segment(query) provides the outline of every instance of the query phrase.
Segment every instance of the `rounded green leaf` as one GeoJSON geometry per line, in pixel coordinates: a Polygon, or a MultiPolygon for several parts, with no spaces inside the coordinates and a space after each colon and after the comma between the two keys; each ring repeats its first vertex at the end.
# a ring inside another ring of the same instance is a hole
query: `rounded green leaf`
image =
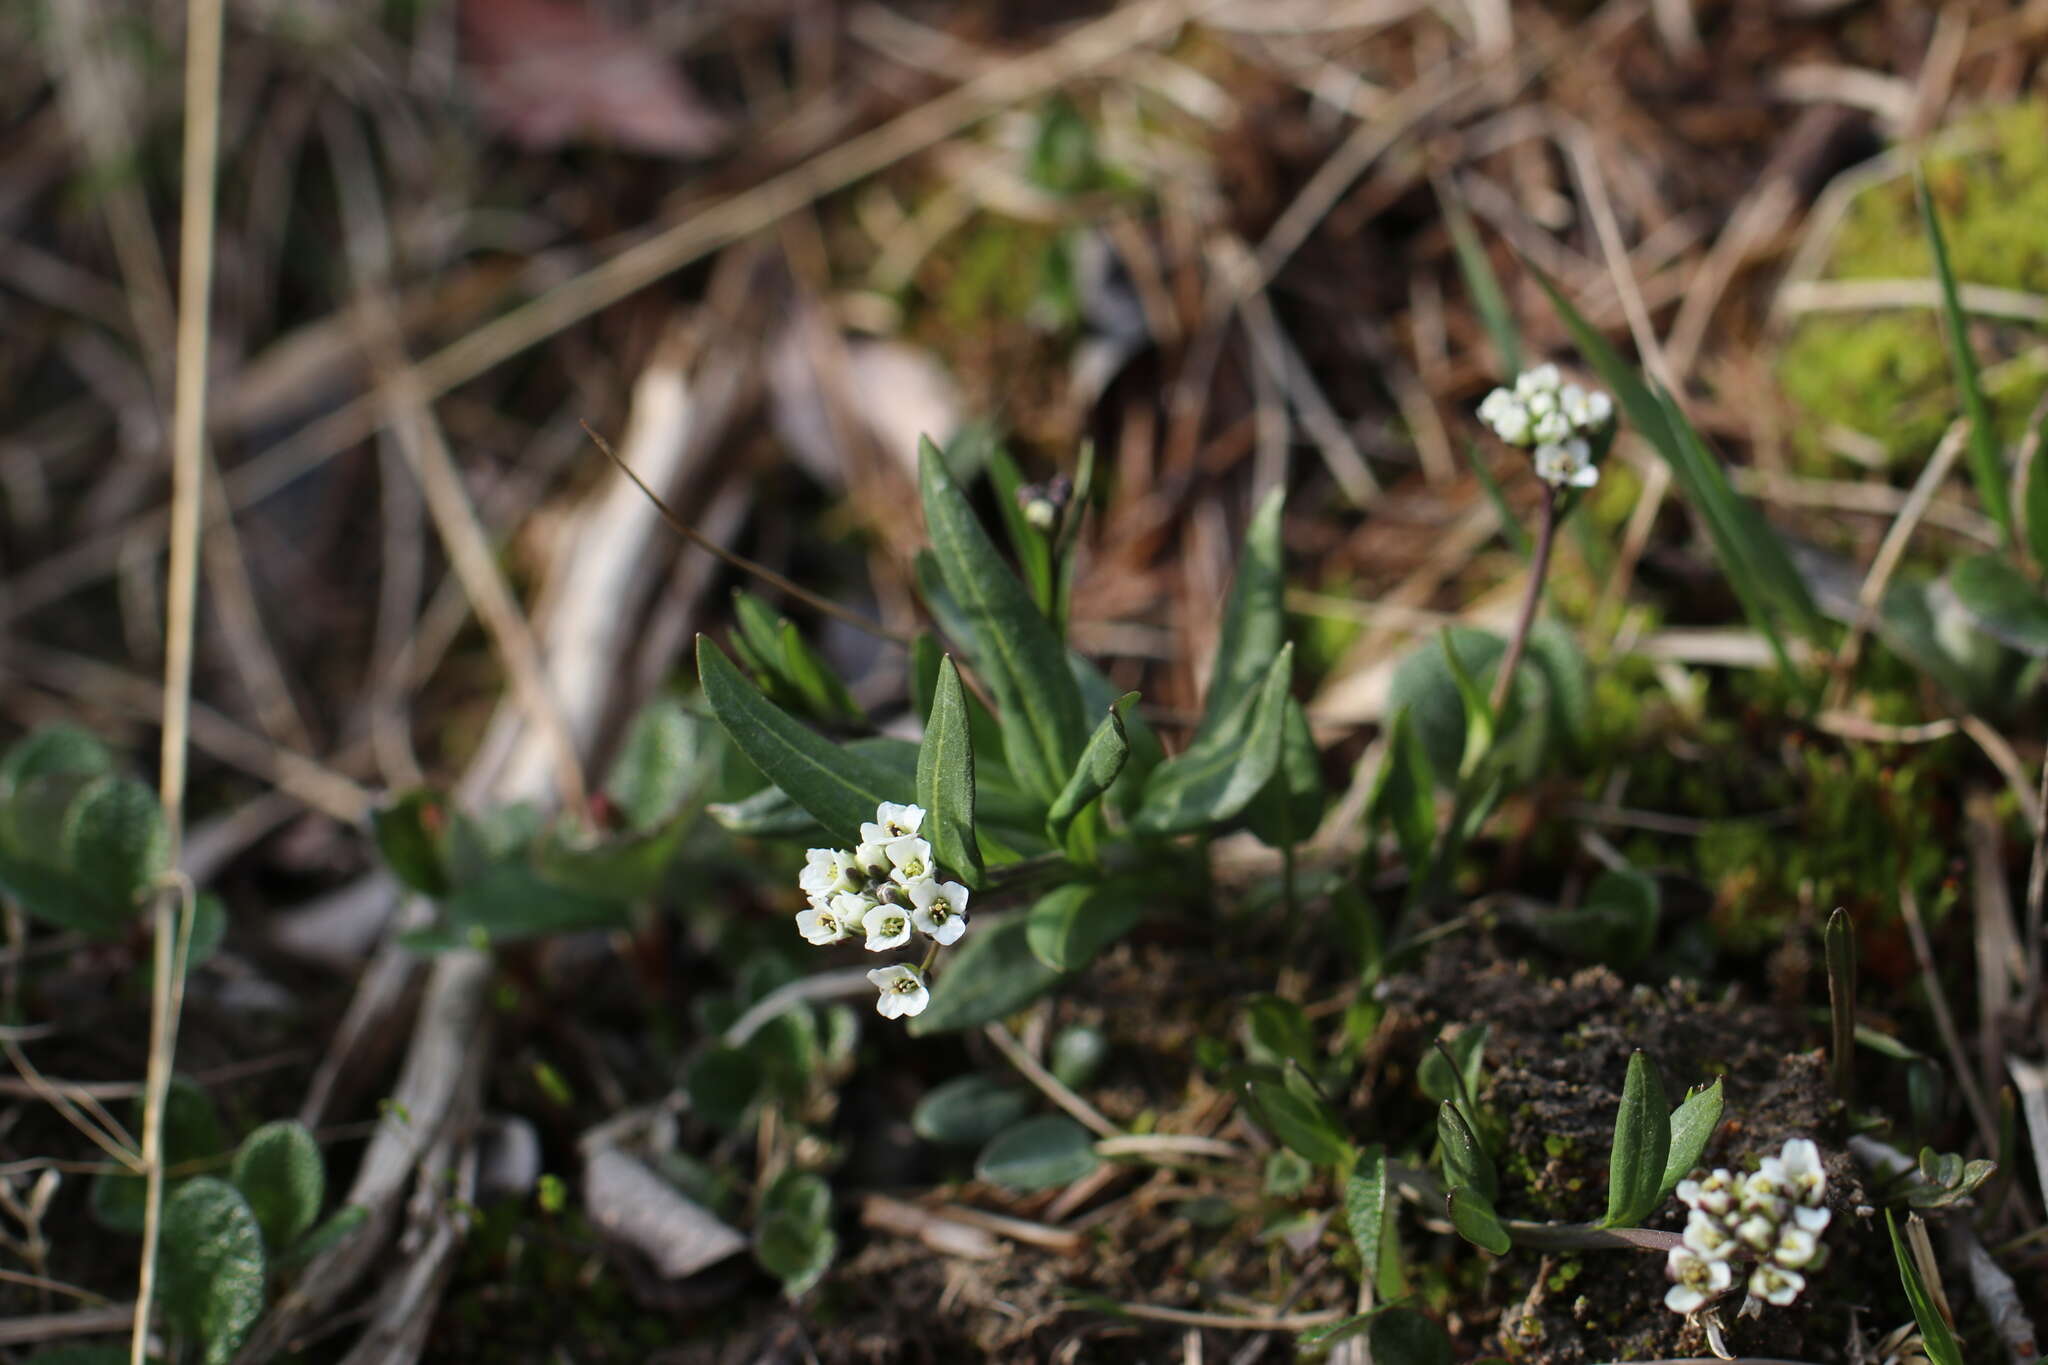
{"type": "Polygon", "coordinates": [[[37,777],[59,774],[95,776],[111,772],[115,766],[112,753],[97,737],[82,728],[66,724],[58,724],[39,728],[11,746],[0,760],[0,793],[11,793],[15,787],[37,777]]]}
{"type": "Polygon", "coordinates": [[[1030,1093],[979,1074],[970,1073],[939,1085],[922,1097],[913,1110],[911,1121],[913,1130],[927,1141],[946,1146],[979,1146],[1023,1117],[1034,1104],[1030,1093]]]}
{"type": "Polygon", "coordinates": [[[73,876],[111,904],[134,905],[169,865],[170,845],[162,808],[154,792],[138,781],[109,775],[96,779],[82,792],[67,816],[63,854],[73,876]]]}
{"type": "Polygon", "coordinates": [[[279,1251],[294,1245],[317,1221],[325,1192],[325,1167],[321,1150],[306,1126],[294,1120],[281,1120],[261,1126],[249,1134],[238,1148],[230,1173],[231,1183],[241,1192],[256,1217],[266,1245],[279,1251]]]}
{"type": "Polygon", "coordinates": [[[2004,557],[1988,554],[1966,560],[1952,568],[1947,579],[1958,602],[1985,631],[2012,648],[2035,657],[2048,657],[2048,597],[2004,557]]]}
{"type": "Polygon", "coordinates": [[[234,1186],[215,1177],[201,1176],[185,1182],[164,1204],[159,1265],[159,1295],[167,1315],[178,1328],[201,1342],[204,1365],[225,1365],[264,1309],[266,1263],[261,1228],[247,1202],[234,1186]]]}
{"type": "Polygon", "coordinates": [[[1050,1068],[1057,1079],[1071,1088],[1079,1089],[1091,1081],[1108,1055],[1109,1042],[1100,1030],[1087,1025],[1075,1024],[1064,1029],[1054,1037],[1049,1050],[1050,1068]]]}
{"type": "Polygon", "coordinates": [[[1453,1358],[1452,1345],[1444,1329],[1419,1311],[1404,1305],[1391,1305],[1374,1318],[1367,1335],[1374,1365],[1451,1365],[1453,1358]]]}
{"type": "Polygon", "coordinates": [[[1044,1115],[1027,1119],[1007,1129],[990,1142],[976,1161],[977,1177],[1020,1193],[1065,1186],[1092,1173],[1100,1163],[1090,1134],[1075,1121],[1063,1115],[1044,1115]]]}
{"type": "Polygon", "coordinates": [[[1501,1224],[1489,1198],[1473,1187],[1461,1186],[1452,1189],[1448,1197],[1449,1215],[1457,1232],[1469,1242],[1496,1255],[1505,1255],[1511,1246],[1511,1241],[1501,1224]]]}

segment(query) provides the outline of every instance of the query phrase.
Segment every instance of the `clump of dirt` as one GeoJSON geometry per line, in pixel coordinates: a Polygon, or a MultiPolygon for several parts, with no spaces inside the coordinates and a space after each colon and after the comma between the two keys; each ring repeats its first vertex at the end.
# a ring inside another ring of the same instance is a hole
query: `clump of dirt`
{"type": "MultiPolygon", "coordinates": [[[[1724,1082],[1724,1119],[1702,1157],[1703,1164],[1742,1170],[1792,1137],[1813,1137],[1826,1155],[1833,1222],[1825,1239],[1834,1254],[1795,1304],[1736,1322],[1739,1294],[1723,1301],[1722,1322],[1743,1354],[1831,1360],[1847,1335],[1843,1318],[1850,1301],[1867,1306],[1869,1287],[1889,1283],[1890,1256],[1882,1227],[1854,1212],[1869,1200],[1845,1148],[1845,1113],[1829,1091],[1824,1061],[1798,1015],[1732,998],[1706,998],[1691,984],[1631,985],[1603,967],[1549,977],[1482,937],[1439,947],[1414,975],[1391,979],[1381,993],[1392,1011],[1379,1046],[1386,1060],[1421,1058],[1439,1034],[1484,1026],[1484,1079],[1477,1102],[1504,1126],[1500,1211],[1505,1217],[1564,1222],[1594,1221],[1604,1213],[1612,1126],[1630,1054],[1640,1048],[1656,1063],[1675,1106],[1688,1086],[1724,1082]]],[[[1541,1256],[1517,1250],[1492,1282],[1500,1307],[1491,1345],[1533,1365],[1706,1355],[1705,1331],[1666,1309],[1663,1256],[1620,1252],[1541,1256]]],[[[1677,1231],[1684,1209],[1673,1199],[1648,1223],[1677,1231]]]]}

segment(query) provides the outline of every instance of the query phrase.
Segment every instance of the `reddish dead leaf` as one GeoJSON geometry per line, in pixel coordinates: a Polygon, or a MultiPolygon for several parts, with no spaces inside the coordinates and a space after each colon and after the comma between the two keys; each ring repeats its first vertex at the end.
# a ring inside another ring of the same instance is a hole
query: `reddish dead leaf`
{"type": "Polygon", "coordinates": [[[610,27],[581,5],[560,0],[464,0],[461,11],[472,85],[484,120],[502,135],[526,147],[545,150],[585,139],[654,155],[685,157],[705,155],[719,146],[730,132],[727,120],[706,105],[685,82],[670,59],[633,34],[610,27]]]}

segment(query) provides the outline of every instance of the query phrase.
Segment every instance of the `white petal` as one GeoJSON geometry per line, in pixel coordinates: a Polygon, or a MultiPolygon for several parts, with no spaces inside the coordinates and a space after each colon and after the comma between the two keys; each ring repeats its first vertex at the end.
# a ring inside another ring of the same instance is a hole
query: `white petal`
{"type": "Polygon", "coordinates": [[[1779,1306],[1790,1305],[1805,1286],[1805,1278],[1796,1271],[1784,1269],[1766,1264],[1758,1267],[1749,1278],[1747,1287],[1750,1293],[1761,1300],[1779,1306]]]}
{"type": "Polygon", "coordinates": [[[867,936],[865,946],[870,951],[881,951],[900,946],[909,940],[911,932],[910,913],[901,906],[880,905],[869,911],[862,921],[867,936]]]}
{"type": "Polygon", "coordinates": [[[915,834],[920,828],[926,812],[922,808],[913,804],[897,804],[885,802],[878,804],[876,822],[887,834],[887,838],[893,839],[915,834]]]}
{"type": "Polygon", "coordinates": [[[1673,1312],[1689,1315],[1708,1301],[1708,1296],[1697,1289],[1684,1285],[1674,1285],[1665,1293],[1664,1304],[1673,1312]]]}
{"type": "Polygon", "coordinates": [[[1794,1207],[1791,1211],[1795,1226],[1817,1235],[1828,1226],[1831,1218],[1831,1211],[1825,1207],[1810,1207],[1801,1205],[1794,1207]]]}

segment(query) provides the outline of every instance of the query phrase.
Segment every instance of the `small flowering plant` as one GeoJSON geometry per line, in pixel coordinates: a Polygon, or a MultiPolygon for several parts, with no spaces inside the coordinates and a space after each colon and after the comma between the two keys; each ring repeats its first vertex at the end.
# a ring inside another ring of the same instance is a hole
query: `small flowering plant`
{"type": "Polygon", "coordinates": [[[1584,489],[1596,485],[1599,477],[1598,461],[1612,440],[1615,430],[1613,401],[1607,393],[1564,381],[1556,364],[1543,364],[1521,373],[1512,386],[1493,389],[1479,405],[1478,416],[1507,445],[1531,449],[1536,473],[1551,489],[1584,489]]]}
{"type": "Polygon", "coordinates": [[[1806,1286],[1806,1275],[1825,1264],[1827,1252],[1820,1240],[1832,1217],[1825,1203],[1826,1179],[1816,1144],[1808,1138],[1787,1139],[1777,1155],[1763,1157],[1756,1169],[1736,1177],[1726,1168],[1697,1172],[1677,1185],[1674,1193],[1689,1210],[1681,1244],[1668,1251],[1667,1272],[1673,1283],[1664,1300],[1672,1311],[1690,1316],[1732,1289],[1738,1266],[1747,1266],[1745,1313],[1755,1304],[1790,1305],[1806,1286]]]}
{"type": "Polygon", "coordinates": [[[926,442],[920,454],[920,498],[932,549],[920,557],[919,586],[953,653],[929,633],[908,640],[908,696],[918,741],[875,735],[818,653],[751,599],[741,599],[732,645],[751,680],[722,648],[700,637],[697,654],[702,691],[721,728],[770,785],[749,798],[710,809],[729,830],[754,837],[809,836],[794,927],[813,946],[856,943],[876,954],[922,949],[922,956],[872,969],[878,1011],[921,1033],[974,1026],[1017,1009],[1131,930],[1152,905],[1200,884],[1200,849],[1175,837],[1243,829],[1282,849],[1308,837],[1321,817],[1324,795],[1305,712],[1291,694],[1293,653],[1285,638],[1279,496],[1268,497],[1247,527],[1245,556],[1226,608],[1202,718],[1184,752],[1169,757],[1133,704],[1064,640],[1078,524],[1091,481],[1085,451],[1071,489],[1031,489],[999,449],[980,452],[996,486],[1015,569],[975,515],[947,454],[926,442]],[[936,974],[941,950],[958,947],[936,974]]]}

